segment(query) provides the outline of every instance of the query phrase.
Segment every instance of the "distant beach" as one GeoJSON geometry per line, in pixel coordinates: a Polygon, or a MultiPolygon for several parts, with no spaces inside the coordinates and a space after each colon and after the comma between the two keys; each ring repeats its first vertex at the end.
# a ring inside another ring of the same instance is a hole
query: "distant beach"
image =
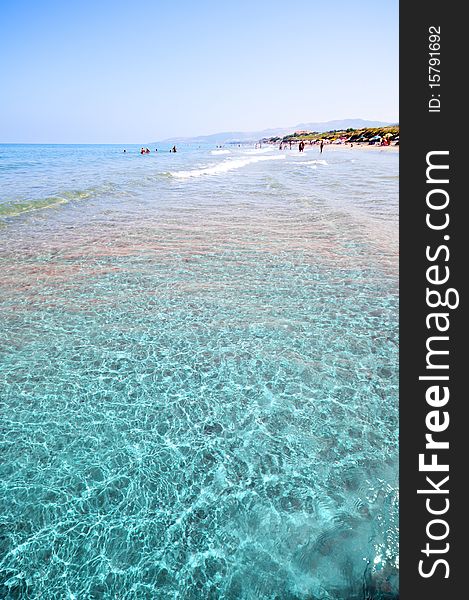
{"type": "MultiPolygon", "coordinates": [[[[390,145],[386,146],[376,145],[372,145],[364,142],[360,143],[353,143],[342,144],[328,143],[323,146],[323,152],[334,151],[339,150],[343,151],[365,150],[389,152],[399,152],[399,145],[390,145]]],[[[305,143],[305,152],[319,152],[319,144],[310,145],[305,143]]],[[[298,152],[297,146],[293,145],[291,149],[285,147],[285,150],[295,151],[298,152]]],[[[278,149],[278,144],[275,145],[278,149]]],[[[275,144],[268,144],[273,145],[275,144]]]]}

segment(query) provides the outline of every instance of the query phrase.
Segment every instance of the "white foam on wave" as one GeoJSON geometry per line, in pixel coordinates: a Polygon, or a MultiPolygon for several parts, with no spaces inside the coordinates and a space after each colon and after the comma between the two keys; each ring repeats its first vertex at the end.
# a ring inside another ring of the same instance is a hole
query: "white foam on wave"
{"type": "Polygon", "coordinates": [[[303,161],[302,164],[311,165],[319,165],[317,164],[324,165],[328,165],[327,161],[322,159],[318,159],[320,160],[315,160],[303,161]]]}
{"type": "Polygon", "coordinates": [[[191,170],[169,172],[173,177],[182,178],[198,177],[205,175],[215,175],[224,173],[234,169],[238,169],[251,164],[262,161],[285,159],[285,155],[281,155],[277,156],[259,156],[250,158],[238,159],[228,159],[218,164],[191,170]]]}
{"type": "Polygon", "coordinates": [[[242,150],[241,153],[242,154],[252,155],[263,154],[271,152],[278,149],[275,147],[267,147],[265,148],[257,148],[242,150]]]}
{"type": "Polygon", "coordinates": [[[225,149],[221,149],[219,150],[211,150],[209,154],[216,155],[230,154],[230,151],[225,149]]]}

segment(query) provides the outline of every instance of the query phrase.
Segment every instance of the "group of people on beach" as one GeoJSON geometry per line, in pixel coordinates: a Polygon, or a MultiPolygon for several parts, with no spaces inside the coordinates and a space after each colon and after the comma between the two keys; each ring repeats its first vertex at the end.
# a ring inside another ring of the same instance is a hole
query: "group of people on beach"
{"type": "MultiPolygon", "coordinates": [[[[305,146],[305,142],[301,139],[298,144],[298,148],[299,152],[304,152],[305,146]]],[[[281,142],[279,146],[279,150],[281,150],[286,149],[287,145],[287,142],[281,142]]],[[[321,140],[319,145],[320,147],[320,153],[322,153],[323,152],[324,142],[325,141],[321,140]]],[[[292,147],[292,141],[290,140],[288,142],[290,150],[292,147]]],[[[313,140],[310,140],[310,145],[313,145],[313,140]]]]}

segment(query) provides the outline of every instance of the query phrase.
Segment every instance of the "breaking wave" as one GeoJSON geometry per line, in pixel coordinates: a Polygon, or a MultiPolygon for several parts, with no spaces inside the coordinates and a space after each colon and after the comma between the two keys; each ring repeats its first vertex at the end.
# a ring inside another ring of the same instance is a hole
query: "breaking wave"
{"type": "Polygon", "coordinates": [[[216,175],[228,172],[234,169],[238,169],[257,162],[264,161],[285,159],[285,155],[280,155],[276,156],[259,156],[250,158],[236,159],[230,159],[226,160],[221,163],[204,167],[198,169],[175,171],[169,173],[174,177],[184,179],[194,177],[199,177],[205,175],[216,175]]]}

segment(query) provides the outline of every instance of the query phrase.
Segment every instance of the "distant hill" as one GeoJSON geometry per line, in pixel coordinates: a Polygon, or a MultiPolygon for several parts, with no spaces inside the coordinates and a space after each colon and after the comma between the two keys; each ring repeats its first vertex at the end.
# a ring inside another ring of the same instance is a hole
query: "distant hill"
{"type": "Polygon", "coordinates": [[[324,122],[317,122],[301,123],[292,127],[275,128],[251,132],[222,132],[208,135],[204,135],[192,137],[178,137],[170,138],[156,142],[152,142],[151,145],[159,144],[188,143],[192,144],[203,143],[215,144],[240,143],[254,142],[264,138],[276,136],[283,136],[296,131],[310,131],[323,132],[335,130],[344,130],[348,128],[360,129],[374,127],[383,127],[392,125],[392,123],[387,122],[358,119],[351,119],[335,120],[324,122]]]}
{"type": "Polygon", "coordinates": [[[387,126],[359,128],[334,129],[329,131],[323,132],[304,130],[298,130],[285,136],[273,136],[259,140],[264,143],[274,143],[287,142],[297,143],[302,140],[305,141],[316,141],[325,140],[332,142],[339,140],[345,140],[358,143],[369,142],[374,139],[375,144],[378,136],[380,140],[385,139],[390,142],[394,142],[395,146],[399,139],[399,125],[391,125],[387,126]]]}

